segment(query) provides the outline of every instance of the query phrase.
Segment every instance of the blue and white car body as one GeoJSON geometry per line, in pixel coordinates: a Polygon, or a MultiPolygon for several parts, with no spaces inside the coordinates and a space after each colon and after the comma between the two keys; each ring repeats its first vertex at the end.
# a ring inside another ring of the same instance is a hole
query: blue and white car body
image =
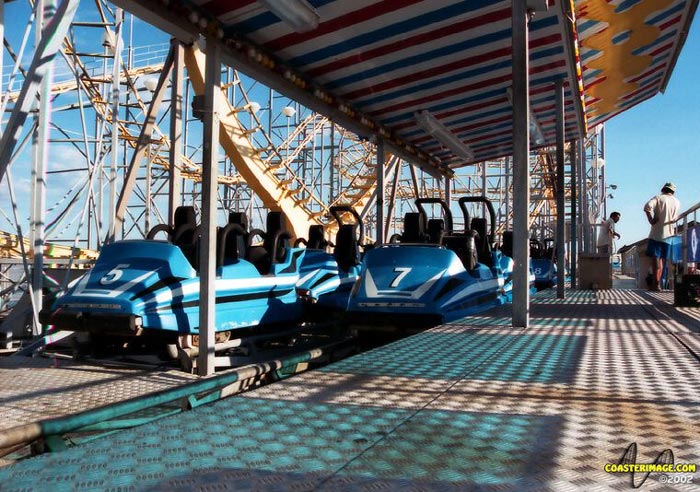
{"type": "Polygon", "coordinates": [[[319,250],[307,250],[301,270],[301,276],[296,286],[297,292],[303,301],[322,307],[344,311],[347,307],[349,296],[352,288],[359,276],[361,268],[359,264],[352,266],[347,270],[342,270],[339,266],[333,255],[319,250]]]}
{"type": "MultiPolygon", "coordinates": [[[[404,222],[404,236],[412,240],[426,236],[424,244],[411,243],[385,244],[365,252],[360,278],[351,295],[348,310],[351,320],[361,325],[385,324],[426,326],[456,320],[504,303],[505,272],[504,267],[512,269],[512,260],[506,259],[500,251],[490,251],[490,246],[479,252],[484,262],[477,261],[477,252],[474,240],[475,235],[471,229],[457,235],[452,232],[452,216],[448,205],[440,199],[417,199],[416,204],[421,213],[425,215],[424,204],[440,204],[443,219],[430,219],[444,222],[444,233],[437,242],[434,235],[422,234],[420,227],[411,226],[410,234],[406,227],[409,213],[404,222]]],[[[463,197],[459,202],[465,216],[465,224],[469,224],[468,215],[464,203],[472,198],[463,197]]],[[[484,245],[491,243],[492,234],[484,238],[484,245]]],[[[478,197],[479,201],[490,204],[486,198],[478,197]]],[[[492,222],[495,217],[491,206],[492,222]]],[[[416,223],[424,223],[423,218],[416,223]]]]}
{"type": "MultiPolygon", "coordinates": [[[[56,298],[50,310],[42,311],[42,322],[61,329],[113,335],[138,335],[142,332],[172,338],[177,335],[194,334],[199,332],[200,277],[180,248],[166,241],[146,240],[124,240],[105,246],[93,268],[71,284],[65,293],[56,298]]],[[[215,284],[216,331],[221,332],[267,324],[298,320],[303,312],[295,291],[299,270],[305,251],[299,248],[288,248],[284,260],[272,264],[270,274],[262,275],[252,263],[241,258],[226,263],[217,268],[215,284]]]]}
{"type": "Polygon", "coordinates": [[[338,225],[338,232],[333,253],[327,252],[325,243],[317,249],[311,248],[307,245],[306,253],[301,265],[300,278],[296,286],[297,293],[306,306],[316,310],[323,309],[344,312],[347,308],[348,301],[352,287],[359,277],[361,268],[359,248],[363,238],[363,226],[359,213],[349,206],[335,206],[330,208],[331,215],[335,218],[338,225]],[[350,215],[353,219],[352,224],[345,220],[350,215]]]}
{"type": "Polygon", "coordinates": [[[432,324],[451,321],[473,314],[502,303],[501,290],[504,285],[504,278],[493,274],[490,268],[480,264],[474,269],[467,271],[463,263],[453,251],[439,245],[395,245],[389,244],[370,250],[365,254],[360,279],[351,296],[348,311],[354,314],[352,318],[370,323],[382,314],[389,320],[432,324]]]}

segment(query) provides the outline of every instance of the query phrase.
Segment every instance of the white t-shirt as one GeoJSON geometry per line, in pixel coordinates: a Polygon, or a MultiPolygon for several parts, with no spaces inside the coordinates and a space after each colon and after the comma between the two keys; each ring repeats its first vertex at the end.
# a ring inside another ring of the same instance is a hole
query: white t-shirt
{"type": "Polygon", "coordinates": [[[613,239],[615,231],[615,222],[612,218],[608,218],[603,224],[600,228],[597,240],[597,247],[609,245],[612,249],[613,239]]]}
{"type": "Polygon", "coordinates": [[[654,240],[668,242],[667,240],[675,234],[675,221],[680,209],[680,203],[674,195],[669,193],[663,193],[654,197],[645,204],[644,211],[650,211],[652,216],[658,221],[652,226],[648,237],[654,240]]]}

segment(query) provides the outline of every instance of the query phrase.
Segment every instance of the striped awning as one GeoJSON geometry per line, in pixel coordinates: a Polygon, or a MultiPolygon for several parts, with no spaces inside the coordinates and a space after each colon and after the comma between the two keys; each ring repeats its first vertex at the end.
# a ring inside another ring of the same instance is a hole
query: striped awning
{"type": "Polygon", "coordinates": [[[593,126],[601,123],[664,90],[684,41],[698,4],[697,0],[578,0],[576,4],[577,23],[584,79],[585,102],[589,125],[593,126]]]}
{"type": "MultiPolygon", "coordinates": [[[[195,32],[222,39],[225,61],[310,107],[337,120],[362,136],[376,135],[404,155],[440,171],[512,154],[512,109],[507,92],[512,84],[511,0],[306,0],[319,16],[318,26],[306,32],[297,32],[264,5],[285,0],[114,0],[128,9],[134,8],[165,31],[195,32]],[[427,110],[472,150],[471,159],[438,141],[417,124],[416,113],[427,110]]],[[[532,148],[555,144],[555,81],[563,79],[565,95],[565,139],[578,138],[590,127],[647,98],[663,88],[684,39],[681,31],[698,0],[576,0],[553,0],[528,0],[530,4],[549,5],[548,10],[535,12],[529,23],[531,110],[541,131],[541,138],[531,138],[532,148]]]]}
{"type": "MultiPolygon", "coordinates": [[[[354,111],[429,155],[431,159],[443,166],[454,167],[510,154],[512,150],[512,108],[506,93],[511,84],[511,2],[487,0],[397,0],[379,2],[372,0],[310,0],[320,18],[318,28],[299,34],[257,1],[199,0],[197,5],[221,23],[225,38],[243,38],[297,72],[314,87],[323,89],[337,105],[354,111]],[[427,110],[470,147],[474,157],[471,161],[457,155],[416,125],[416,112],[427,110]]],[[[568,39],[574,28],[565,22],[561,6],[553,3],[549,11],[536,13],[530,23],[530,85],[532,110],[542,131],[542,138],[532,146],[553,144],[555,136],[554,80],[564,79],[566,114],[566,137],[571,138],[578,136],[581,106],[575,57],[568,39]]]]}

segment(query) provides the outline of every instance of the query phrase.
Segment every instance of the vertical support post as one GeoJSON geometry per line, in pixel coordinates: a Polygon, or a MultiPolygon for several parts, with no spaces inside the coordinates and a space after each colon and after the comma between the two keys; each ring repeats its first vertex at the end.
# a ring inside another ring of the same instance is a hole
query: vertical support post
{"type": "Polygon", "coordinates": [[[124,17],[124,13],[121,8],[117,8],[115,12],[116,25],[114,43],[114,55],[112,75],[112,116],[111,155],[111,163],[109,179],[109,215],[108,230],[112,231],[114,227],[115,214],[117,201],[117,173],[119,158],[119,113],[120,91],[121,59],[123,46],[122,31],[124,17]]]}
{"type": "Polygon", "coordinates": [[[171,84],[171,114],[170,125],[169,176],[169,188],[168,217],[169,223],[173,223],[175,210],[181,203],[181,168],[182,152],[183,84],[184,48],[178,40],[174,39],[170,42],[176,46],[173,47],[174,53],[174,60],[171,84]]]}
{"type": "Polygon", "coordinates": [[[583,217],[582,225],[583,229],[582,235],[583,243],[583,252],[590,252],[589,248],[591,232],[590,231],[590,195],[588,187],[587,159],[586,152],[586,145],[585,140],[582,139],[580,160],[581,184],[580,190],[581,198],[581,210],[583,217]]]}
{"type": "Polygon", "coordinates": [[[558,268],[557,273],[557,298],[562,299],[565,297],[565,262],[566,228],[565,205],[565,168],[564,129],[565,125],[564,118],[564,88],[562,79],[555,80],[555,106],[556,120],[555,124],[556,140],[556,167],[557,171],[556,178],[556,209],[557,215],[556,232],[556,259],[558,268]]]}
{"type": "Polygon", "coordinates": [[[504,167],[505,179],[505,194],[504,198],[505,202],[505,230],[510,230],[511,222],[511,198],[510,194],[512,169],[511,168],[511,161],[510,157],[505,157],[504,167]]]}
{"type": "Polygon", "coordinates": [[[401,161],[396,155],[391,159],[394,161],[392,166],[390,163],[389,168],[394,168],[394,176],[390,196],[390,201],[388,206],[386,222],[384,229],[384,238],[389,237],[389,231],[392,223],[395,210],[396,197],[401,170],[401,161]]]}
{"type": "Polygon", "coordinates": [[[376,146],[376,157],[377,161],[376,166],[377,179],[376,212],[376,241],[378,245],[384,243],[384,208],[385,186],[385,162],[384,143],[382,139],[378,139],[376,146]]]}
{"type": "Polygon", "coordinates": [[[211,375],[215,369],[215,346],[216,318],[215,314],[216,278],[216,225],[219,131],[219,118],[216,104],[217,96],[220,92],[221,62],[221,46],[212,38],[207,38],[206,49],[205,86],[204,91],[203,158],[202,193],[201,202],[201,236],[199,261],[200,283],[199,338],[198,372],[200,376],[211,375]]]}
{"type": "Polygon", "coordinates": [[[452,188],[451,190],[452,183],[452,179],[451,177],[446,175],[444,179],[445,179],[445,201],[447,204],[449,209],[450,205],[452,196],[452,188]]]}
{"type": "Polygon", "coordinates": [[[577,255],[578,257],[578,223],[579,225],[577,210],[578,190],[577,155],[576,148],[578,145],[578,140],[570,142],[570,163],[571,175],[570,179],[571,187],[571,216],[570,220],[571,244],[569,253],[571,266],[570,269],[571,285],[571,289],[576,289],[577,255]]]}
{"type": "Polygon", "coordinates": [[[512,81],[513,131],[514,207],[513,235],[514,249],[513,298],[512,325],[516,327],[529,327],[529,231],[530,185],[529,152],[529,78],[528,32],[526,2],[519,0],[512,0],[512,81]]]}
{"type": "Polygon", "coordinates": [[[145,156],[150,147],[150,139],[156,121],[156,117],[166,91],[167,79],[170,75],[173,63],[173,52],[171,48],[165,61],[143,124],[130,162],[126,169],[123,186],[116,205],[114,227],[110,230],[106,241],[114,241],[118,236],[122,236],[128,203],[135,186],[140,163],[145,156]]]}
{"type": "Polygon", "coordinates": [[[50,22],[45,27],[42,32],[41,42],[36,50],[18,97],[12,109],[12,113],[4,128],[0,141],[0,184],[12,158],[15,147],[18,142],[25,122],[35,102],[35,98],[39,92],[39,83],[52,65],[53,60],[61,45],[63,39],[67,33],[78,6],[79,0],[64,0],[59,6],[50,22]]]}
{"type": "MultiPolygon", "coordinates": [[[[4,43],[4,10],[5,0],[0,0],[0,42],[4,43]]],[[[3,64],[4,46],[3,49],[0,49],[0,100],[2,100],[4,94],[2,82],[3,78],[3,64]]]]}
{"type": "MultiPolygon", "coordinates": [[[[33,255],[32,284],[33,300],[32,304],[35,311],[39,312],[43,306],[43,280],[46,206],[46,185],[50,132],[51,100],[50,96],[53,77],[53,63],[47,67],[45,76],[41,79],[39,93],[39,102],[37,118],[38,122],[37,127],[33,135],[34,159],[32,170],[32,190],[31,235],[33,255]]],[[[42,0],[38,8],[39,16],[37,23],[36,41],[38,46],[43,36],[46,35],[45,28],[55,14],[56,8],[56,0],[42,0]]],[[[36,336],[41,334],[41,325],[34,323],[31,335],[36,336]]]]}

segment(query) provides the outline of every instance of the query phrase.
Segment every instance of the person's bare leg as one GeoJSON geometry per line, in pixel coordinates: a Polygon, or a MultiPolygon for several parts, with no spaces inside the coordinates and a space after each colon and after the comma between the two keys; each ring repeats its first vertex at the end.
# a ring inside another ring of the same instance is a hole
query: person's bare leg
{"type": "Polygon", "coordinates": [[[663,259],[661,258],[655,258],[656,267],[655,272],[655,283],[654,290],[661,290],[661,282],[663,270],[663,259]]]}

